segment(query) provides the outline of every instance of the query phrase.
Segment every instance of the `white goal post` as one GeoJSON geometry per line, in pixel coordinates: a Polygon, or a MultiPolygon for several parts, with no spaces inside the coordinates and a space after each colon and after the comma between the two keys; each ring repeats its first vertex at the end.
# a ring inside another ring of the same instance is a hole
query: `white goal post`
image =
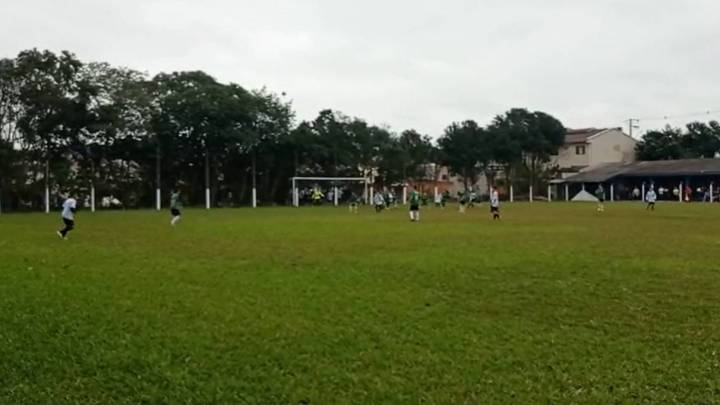
{"type": "MultiPolygon", "coordinates": [[[[322,182],[326,181],[337,182],[359,182],[363,183],[365,191],[364,192],[364,198],[367,203],[372,197],[373,191],[370,178],[364,177],[292,177],[292,202],[294,207],[299,207],[300,203],[299,191],[297,183],[300,181],[309,181],[322,182]]],[[[334,186],[333,195],[334,193],[334,205],[338,205],[338,187],[334,186]]]]}

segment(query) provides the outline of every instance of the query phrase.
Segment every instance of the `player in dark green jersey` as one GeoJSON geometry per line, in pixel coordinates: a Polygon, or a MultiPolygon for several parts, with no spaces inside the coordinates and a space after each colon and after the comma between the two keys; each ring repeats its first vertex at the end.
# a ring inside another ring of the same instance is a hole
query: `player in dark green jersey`
{"type": "Polygon", "coordinates": [[[410,207],[410,217],[411,221],[416,222],[420,221],[420,208],[421,198],[419,193],[414,189],[411,191],[409,199],[410,207]]]}

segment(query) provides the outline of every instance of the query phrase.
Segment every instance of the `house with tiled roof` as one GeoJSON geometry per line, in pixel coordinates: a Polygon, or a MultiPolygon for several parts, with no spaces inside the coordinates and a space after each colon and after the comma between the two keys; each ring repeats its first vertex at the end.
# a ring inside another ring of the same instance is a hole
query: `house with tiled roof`
{"type": "Polygon", "coordinates": [[[568,129],[565,138],[565,143],[559,150],[557,155],[552,158],[552,164],[558,167],[564,178],[578,173],[583,169],[609,163],[631,163],[635,161],[635,149],[637,141],[623,132],[622,128],[586,128],[584,129],[568,129]]]}

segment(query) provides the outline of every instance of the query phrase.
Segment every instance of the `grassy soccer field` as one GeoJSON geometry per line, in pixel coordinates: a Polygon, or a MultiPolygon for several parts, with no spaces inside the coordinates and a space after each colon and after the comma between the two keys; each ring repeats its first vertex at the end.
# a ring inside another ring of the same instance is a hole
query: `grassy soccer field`
{"type": "Polygon", "coordinates": [[[454,210],[424,209],[421,223],[410,223],[405,208],[377,215],[367,208],[356,216],[335,208],[278,208],[219,210],[187,210],[179,228],[169,228],[169,214],[146,211],[78,213],[78,226],[64,242],[53,233],[59,225],[58,214],[13,214],[0,216],[0,403],[294,403],[475,403],[650,402],[712,403],[720,400],[720,206],[664,203],[652,214],[639,204],[608,204],[605,214],[596,213],[593,204],[504,204],[502,222],[488,221],[487,204],[461,215],[454,210]]]}

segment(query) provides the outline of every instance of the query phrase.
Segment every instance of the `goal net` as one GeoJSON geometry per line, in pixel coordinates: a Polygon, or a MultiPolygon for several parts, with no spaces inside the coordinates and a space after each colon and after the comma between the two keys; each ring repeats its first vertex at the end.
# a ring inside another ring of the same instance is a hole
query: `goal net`
{"type": "Polygon", "coordinates": [[[370,179],[363,177],[292,177],[292,202],[293,206],[298,207],[301,205],[320,204],[329,204],[338,205],[342,203],[346,203],[352,200],[362,199],[367,204],[372,196],[373,191],[370,179]]]}

